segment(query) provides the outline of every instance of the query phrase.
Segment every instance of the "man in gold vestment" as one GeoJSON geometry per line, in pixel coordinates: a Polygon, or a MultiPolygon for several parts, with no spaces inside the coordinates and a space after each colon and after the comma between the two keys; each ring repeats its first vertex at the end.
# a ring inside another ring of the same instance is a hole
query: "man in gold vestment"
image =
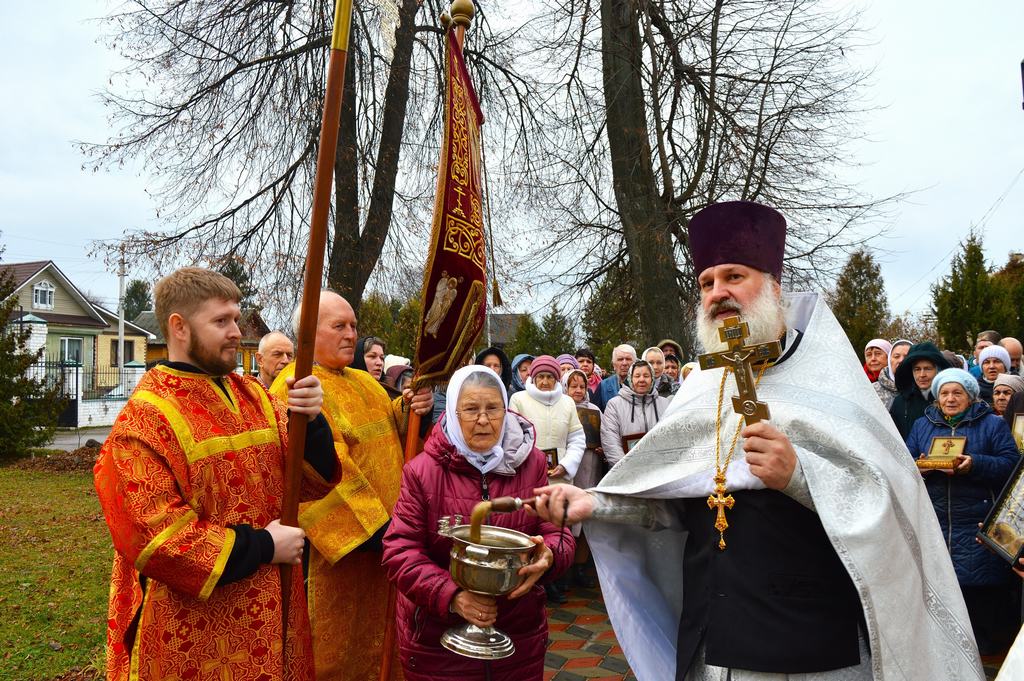
{"type": "MultiPolygon", "coordinates": [[[[381,541],[398,496],[404,459],[401,436],[405,429],[404,400],[412,400],[408,407],[421,415],[429,413],[434,402],[428,390],[390,400],[381,384],[366,372],[351,368],[358,336],[355,313],[349,303],[335,292],[323,291],[320,299],[313,371],[325,389],[323,411],[334,435],[335,449],[342,472],[342,482],[321,499],[301,506],[299,521],[311,544],[308,572],[308,597],[317,680],[369,681],[379,678],[389,587],[381,562],[381,541]]],[[[273,394],[283,394],[286,380],[294,374],[294,363],[283,370],[270,389],[273,394]]],[[[395,678],[401,676],[396,654],[392,667],[395,678]]]]}
{"type": "MultiPolygon", "coordinates": [[[[283,666],[280,574],[276,564],[300,562],[304,532],[279,524],[284,485],[283,466],[287,434],[286,403],[270,396],[260,383],[233,373],[239,340],[239,290],[227,277],[207,270],[187,267],[164,278],[156,285],[156,311],[168,345],[168,359],[146,373],[118,418],[95,466],[95,487],[115,548],[109,603],[106,659],[108,679],[220,679],[236,681],[310,681],[314,678],[309,628],[300,571],[295,570],[289,610],[287,666],[283,666]]],[[[283,391],[290,411],[309,416],[303,499],[319,498],[338,482],[330,430],[319,412],[323,394],[316,377],[307,377],[283,391]]]]}

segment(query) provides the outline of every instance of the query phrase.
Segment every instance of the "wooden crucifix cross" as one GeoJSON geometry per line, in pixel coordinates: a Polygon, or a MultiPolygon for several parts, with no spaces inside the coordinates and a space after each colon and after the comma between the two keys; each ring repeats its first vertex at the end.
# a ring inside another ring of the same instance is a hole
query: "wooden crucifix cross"
{"type": "Polygon", "coordinates": [[[953,440],[946,440],[943,446],[944,453],[948,456],[951,450],[954,446],[953,440]]]}
{"type": "Polygon", "coordinates": [[[732,397],[734,411],[742,415],[747,426],[770,417],[768,406],[765,402],[758,401],[756,393],[753,366],[769,362],[781,356],[781,345],[779,341],[774,341],[746,346],[745,341],[749,336],[748,325],[737,316],[725,318],[719,333],[720,339],[728,345],[728,349],[722,352],[699,355],[699,365],[702,370],[724,367],[731,368],[735,376],[739,395],[732,397]]]}

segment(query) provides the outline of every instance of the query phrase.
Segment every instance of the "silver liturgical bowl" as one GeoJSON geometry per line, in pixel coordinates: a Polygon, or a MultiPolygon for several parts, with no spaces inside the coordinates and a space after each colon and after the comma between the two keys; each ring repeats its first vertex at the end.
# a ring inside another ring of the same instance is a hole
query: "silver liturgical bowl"
{"type": "MultiPolygon", "coordinates": [[[[517,572],[524,566],[530,563],[534,545],[527,534],[508,529],[482,524],[480,544],[469,542],[470,526],[458,524],[453,527],[449,518],[441,518],[439,534],[452,538],[450,570],[453,579],[463,590],[496,597],[510,593],[525,580],[517,572]]],[[[441,637],[442,646],[462,656],[480,659],[501,659],[512,655],[515,649],[509,636],[493,627],[480,627],[466,622],[464,626],[448,629],[441,637]]],[[[462,521],[457,515],[456,522],[462,521]]]]}

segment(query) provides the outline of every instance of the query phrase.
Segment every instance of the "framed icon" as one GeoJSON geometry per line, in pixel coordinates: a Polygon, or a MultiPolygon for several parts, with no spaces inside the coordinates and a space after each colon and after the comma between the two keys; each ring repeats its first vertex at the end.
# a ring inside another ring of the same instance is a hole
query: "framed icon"
{"type": "Polygon", "coordinates": [[[622,436],[621,441],[624,454],[628,454],[631,450],[646,434],[646,432],[640,433],[622,436]]]}
{"type": "Polygon", "coordinates": [[[590,409],[577,407],[577,412],[581,423],[583,427],[587,449],[598,449],[601,445],[600,433],[601,427],[601,411],[594,409],[590,409]]]}
{"type": "Polygon", "coordinates": [[[547,466],[549,470],[553,469],[559,465],[559,457],[557,448],[548,449],[542,450],[547,458],[547,466]]]}
{"type": "Polygon", "coordinates": [[[967,437],[958,436],[937,436],[932,438],[928,452],[916,462],[918,467],[922,469],[954,469],[958,464],[960,459],[965,453],[967,437]]]}
{"type": "Polygon", "coordinates": [[[1024,552],[1024,488],[1024,458],[1021,459],[1001,493],[978,533],[977,537],[997,554],[1013,565],[1017,565],[1018,560],[1024,552]]]}
{"type": "Polygon", "coordinates": [[[1019,413],[1014,416],[1012,428],[1013,436],[1017,446],[1018,450],[1024,453],[1024,413],[1019,413]]]}

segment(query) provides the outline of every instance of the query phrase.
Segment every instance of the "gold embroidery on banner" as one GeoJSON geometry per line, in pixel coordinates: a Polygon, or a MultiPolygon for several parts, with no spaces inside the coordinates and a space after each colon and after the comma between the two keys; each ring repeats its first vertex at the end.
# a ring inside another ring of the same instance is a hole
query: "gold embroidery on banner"
{"type": "Polygon", "coordinates": [[[452,112],[451,119],[451,156],[449,170],[451,181],[448,189],[456,195],[449,203],[448,212],[444,217],[444,236],[441,247],[446,251],[454,253],[470,260],[482,269],[485,265],[484,256],[482,211],[472,170],[478,165],[479,151],[479,141],[475,131],[470,128],[469,121],[473,113],[466,88],[459,78],[452,76],[451,81],[452,112]],[[464,204],[468,197],[470,216],[465,215],[464,204]]]}
{"type": "MultiPolygon", "coordinates": [[[[470,260],[479,267],[484,268],[484,250],[482,230],[475,224],[461,220],[450,213],[445,220],[445,236],[442,246],[445,251],[451,252],[470,260]]],[[[474,206],[474,212],[479,214],[479,206],[474,206]]],[[[474,200],[474,204],[478,203],[474,200]]]]}

